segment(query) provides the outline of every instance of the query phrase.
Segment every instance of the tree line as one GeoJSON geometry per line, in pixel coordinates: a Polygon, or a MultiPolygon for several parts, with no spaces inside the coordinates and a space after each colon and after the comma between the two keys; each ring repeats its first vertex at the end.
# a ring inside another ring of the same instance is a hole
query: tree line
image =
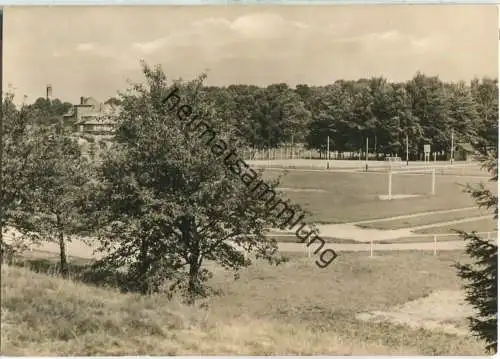
{"type": "Polygon", "coordinates": [[[251,148],[275,148],[284,144],[303,143],[309,149],[326,151],[327,137],[330,137],[330,150],[342,152],[357,152],[365,149],[366,138],[369,138],[369,152],[374,153],[396,154],[402,157],[406,150],[407,137],[410,156],[416,158],[423,149],[423,144],[430,144],[433,152],[440,152],[446,155],[450,152],[452,131],[457,143],[464,142],[484,146],[498,141],[498,79],[484,78],[468,82],[446,83],[437,78],[418,73],[408,82],[392,83],[383,78],[362,79],[354,81],[339,80],[328,86],[297,85],[294,89],[285,84],[274,84],[263,88],[249,85],[233,85],[226,87],[208,87],[204,89],[206,95],[216,106],[217,115],[234,129],[235,133],[251,148]]]}
{"type": "MultiPolygon", "coordinates": [[[[199,89],[201,98],[211,103],[216,115],[229,131],[241,141],[242,146],[258,149],[276,148],[284,145],[302,144],[307,148],[325,152],[329,136],[330,151],[347,152],[358,152],[365,151],[368,138],[370,153],[405,156],[407,140],[410,159],[419,159],[425,144],[431,145],[431,152],[440,153],[442,158],[450,158],[452,132],[456,143],[469,143],[484,147],[498,142],[498,80],[490,78],[475,79],[469,82],[443,82],[439,78],[417,73],[410,81],[392,83],[382,77],[352,81],[340,80],[326,86],[310,86],[302,84],[293,88],[285,84],[275,84],[264,87],[248,85],[231,85],[226,87],[204,86],[199,89]]],[[[39,97],[34,103],[27,106],[25,110],[41,121],[52,123],[70,108],[71,104],[57,100],[50,101],[39,97]]],[[[113,97],[105,101],[120,105],[121,99],[113,97]]]]}

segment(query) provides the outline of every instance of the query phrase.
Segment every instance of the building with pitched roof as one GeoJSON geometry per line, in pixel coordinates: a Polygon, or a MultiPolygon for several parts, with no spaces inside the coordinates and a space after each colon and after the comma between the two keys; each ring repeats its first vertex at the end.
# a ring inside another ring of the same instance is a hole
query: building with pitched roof
{"type": "Polygon", "coordinates": [[[79,104],[73,106],[63,117],[64,123],[72,127],[75,132],[84,133],[104,134],[111,133],[114,127],[116,116],[120,113],[120,108],[118,105],[111,103],[100,103],[91,97],[81,97],[79,104]]]}

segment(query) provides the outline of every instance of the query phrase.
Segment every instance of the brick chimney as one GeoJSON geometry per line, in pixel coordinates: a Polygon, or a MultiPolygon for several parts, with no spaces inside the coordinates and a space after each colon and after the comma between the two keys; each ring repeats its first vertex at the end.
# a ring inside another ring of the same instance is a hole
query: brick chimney
{"type": "Polygon", "coordinates": [[[82,96],[81,98],[80,96],[80,104],[83,105],[84,103],[84,99],[86,99],[82,96]]]}
{"type": "Polygon", "coordinates": [[[49,83],[46,87],[46,98],[47,100],[51,100],[52,98],[52,87],[49,83]]]}

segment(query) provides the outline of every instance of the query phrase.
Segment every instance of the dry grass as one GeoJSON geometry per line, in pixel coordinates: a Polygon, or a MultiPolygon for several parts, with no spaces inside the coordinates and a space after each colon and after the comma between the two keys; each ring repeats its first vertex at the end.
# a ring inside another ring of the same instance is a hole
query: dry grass
{"type": "Polygon", "coordinates": [[[463,355],[484,354],[481,345],[472,338],[387,323],[363,322],[356,319],[357,313],[390,308],[427,295],[438,289],[457,290],[461,285],[451,265],[462,256],[456,252],[442,253],[438,258],[417,252],[382,253],[373,259],[363,255],[344,253],[326,270],[318,269],[311,260],[295,258],[277,268],[261,262],[242,271],[240,280],[234,282],[229,274],[214,266],[213,286],[223,290],[223,294],[207,300],[208,309],[188,308],[161,295],[143,297],[83,284],[74,280],[67,281],[14,266],[2,266],[2,354],[9,355],[181,355],[185,354],[254,355],[290,354],[301,355],[359,355],[380,354],[463,355]]]}
{"type": "Polygon", "coordinates": [[[316,331],[304,325],[283,324],[275,320],[251,318],[242,316],[222,321],[212,317],[209,311],[190,308],[171,302],[160,296],[142,297],[105,290],[32,272],[26,269],[4,266],[2,270],[2,277],[6,279],[2,289],[2,354],[7,355],[166,355],[200,354],[205,355],[240,355],[293,354],[297,355],[332,354],[347,354],[351,355],[416,353],[409,348],[389,348],[376,343],[361,343],[344,339],[332,333],[316,331]]]}

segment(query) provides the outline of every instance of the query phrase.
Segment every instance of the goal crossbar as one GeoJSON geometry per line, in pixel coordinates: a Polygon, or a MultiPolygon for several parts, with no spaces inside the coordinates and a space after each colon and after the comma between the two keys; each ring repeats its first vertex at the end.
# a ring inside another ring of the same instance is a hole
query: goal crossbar
{"type": "Polygon", "coordinates": [[[388,171],[388,199],[391,200],[392,198],[392,175],[395,174],[408,174],[415,173],[419,174],[423,172],[426,173],[431,173],[431,195],[435,195],[436,173],[436,169],[434,168],[430,168],[432,169],[412,169],[404,170],[392,171],[388,171]]]}

